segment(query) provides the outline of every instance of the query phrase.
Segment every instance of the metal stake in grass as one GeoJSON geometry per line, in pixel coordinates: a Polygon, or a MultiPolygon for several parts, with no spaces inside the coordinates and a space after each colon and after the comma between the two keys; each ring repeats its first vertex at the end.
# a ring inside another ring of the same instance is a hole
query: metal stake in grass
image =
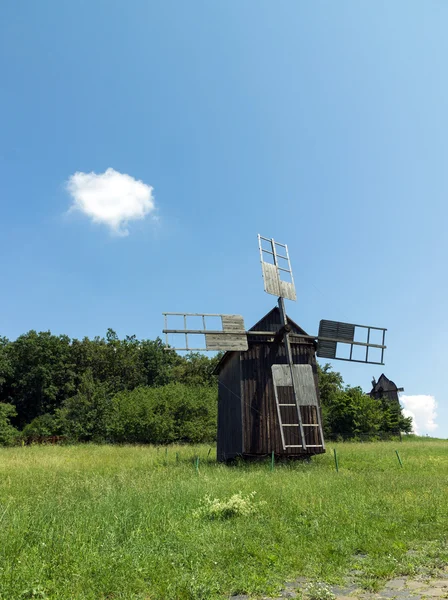
{"type": "Polygon", "coordinates": [[[334,458],[336,471],[339,472],[339,468],[337,454],[336,449],[334,449],[334,458]]]}
{"type": "Polygon", "coordinates": [[[275,462],[275,458],[274,451],[272,451],[271,458],[271,471],[275,470],[274,469],[275,462]]]}
{"type": "Polygon", "coordinates": [[[199,457],[196,457],[195,464],[196,471],[199,475],[199,457]]]}
{"type": "Polygon", "coordinates": [[[211,452],[212,448],[210,446],[207,456],[208,458],[211,452]]]}
{"type": "Polygon", "coordinates": [[[398,450],[395,450],[396,455],[398,459],[400,466],[403,467],[402,461],[399,454],[398,450]]]}

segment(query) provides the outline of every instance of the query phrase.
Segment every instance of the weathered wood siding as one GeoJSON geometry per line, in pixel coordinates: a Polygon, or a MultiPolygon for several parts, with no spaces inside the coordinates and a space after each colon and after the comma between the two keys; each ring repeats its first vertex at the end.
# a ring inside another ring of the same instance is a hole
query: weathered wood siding
{"type": "MultiPolygon", "coordinates": [[[[219,368],[218,443],[218,460],[226,460],[241,454],[246,457],[267,455],[274,451],[276,455],[283,456],[311,455],[324,452],[323,448],[309,448],[305,450],[296,448],[283,449],[271,369],[273,364],[286,364],[286,355],[283,342],[277,344],[272,342],[272,336],[252,336],[248,333],[249,350],[226,354],[219,368]]],[[[301,410],[303,423],[317,423],[316,411],[320,409],[316,358],[314,341],[304,339],[291,345],[294,364],[311,364],[319,406],[303,406],[301,410]]],[[[250,330],[257,331],[271,331],[275,334],[281,326],[279,308],[274,308],[250,330]]],[[[283,423],[297,423],[297,413],[295,407],[281,407],[283,423]]],[[[306,444],[314,445],[319,444],[318,428],[304,427],[306,444]]],[[[298,444],[298,427],[284,428],[286,445],[298,444]]],[[[281,403],[294,403],[293,394],[290,387],[278,388],[281,403]]],[[[296,323],[288,319],[293,333],[307,335],[296,323]]]]}
{"type": "Polygon", "coordinates": [[[243,431],[241,401],[241,377],[240,352],[233,352],[227,358],[221,369],[219,376],[218,401],[218,424],[217,447],[217,457],[219,461],[223,461],[231,459],[243,453],[243,431]]]}
{"type": "MultiPolygon", "coordinates": [[[[309,455],[323,452],[322,448],[309,448],[305,450],[296,448],[283,449],[281,440],[280,425],[278,419],[271,368],[273,364],[286,364],[286,355],[284,345],[254,341],[249,338],[249,350],[241,354],[241,365],[244,433],[244,454],[251,455],[260,455],[269,454],[273,451],[278,455],[287,455],[291,456],[305,454],[309,455]]],[[[315,348],[313,343],[306,342],[298,344],[291,344],[294,364],[310,364],[313,370],[318,398],[317,366],[315,356],[315,348]]],[[[316,407],[301,407],[303,423],[316,423],[316,407]]],[[[284,423],[297,423],[297,418],[296,408],[292,407],[281,407],[284,423]]],[[[300,443],[298,437],[298,427],[284,428],[287,445],[300,443]]],[[[305,438],[307,444],[319,444],[317,428],[305,428],[305,438]]],[[[294,402],[291,388],[278,388],[282,395],[281,402],[288,403],[294,402]]]]}

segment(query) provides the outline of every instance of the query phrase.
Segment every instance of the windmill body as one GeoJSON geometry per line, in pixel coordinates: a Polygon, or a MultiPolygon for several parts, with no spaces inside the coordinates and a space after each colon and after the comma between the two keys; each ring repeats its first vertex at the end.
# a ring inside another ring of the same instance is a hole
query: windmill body
{"type": "Polygon", "coordinates": [[[325,451],[319,429],[320,414],[315,341],[300,336],[307,335],[295,322],[288,318],[288,325],[297,337],[291,346],[293,364],[310,373],[299,395],[299,402],[307,400],[309,404],[301,405],[300,412],[305,441],[305,448],[301,443],[299,420],[291,385],[275,386],[273,372],[278,367],[287,370],[288,364],[284,343],[280,340],[272,341],[276,333],[282,326],[280,311],[276,306],[247,332],[248,350],[226,352],[215,370],[218,376],[218,419],[217,456],[219,461],[227,461],[239,456],[246,458],[260,457],[274,452],[276,456],[295,457],[308,456],[325,451]],[[255,332],[272,332],[272,336],[258,336],[255,332]]]}
{"type": "Polygon", "coordinates": [[[239,456],[250,457],[264,456],[273,452],[278,456],[301,457],[325,452],[318,385],[316,355],[328,359],[335,359],[382,365],[385,347],[385,329],[326,320],[321,320],[318,335],[309,335],[286,314],[285,299],[296,301],[296,293],[287,245],[259,235],[258,241],[265,291],[278,297],[278,305],[246,332],[242,316],[202,313],[164,313],[165,323],[166,347],[181,351],[197,350],[226,351],[216,370],[219,380],[218,421],[218,459],[225,461],[239,456]],[[198,336],[205,337],[205,347],[192,347],[191,339],[198,336]],[[180,345],[172,342],[168,336],[180,336],[183,341],[180,345]],[[170,326],[175,318],[177,326],[170,326]],[[345,353],[340,353],[340,348],[345,348],[345,353]]]}

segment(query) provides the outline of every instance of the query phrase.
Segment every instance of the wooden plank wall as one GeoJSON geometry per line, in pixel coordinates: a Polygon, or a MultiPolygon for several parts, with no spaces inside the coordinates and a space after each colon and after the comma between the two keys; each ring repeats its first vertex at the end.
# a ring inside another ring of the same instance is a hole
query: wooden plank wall
{"type": "Polygon", "coordinates": [[[243,453],[243,433],[241,402],[241,379],[240,352],[235,352],[228,357],[221,370],[219,376],[218,401],[218,423],[217,446],[217,460],[222,461],[229,460],[243,453]]]}
{"type": "MultiPolygon", "coordinates": [[[[249,350],[241,354],[241,362],[244,438],[244,453],[248,455],[262,455],[269,454],[273,451],[278,455],[292,456],[297,455],[310,455],[323,452],[322,448],[310,448],[306,450],[294,448],[283,449],[281,441],[280,427],[277,414],[271,368],[273,364],[286,364],[286,356],[283,343],[277,344],[260,342],[249,335],[249,350]]],[[[310,364],[312,367],[319,401],[317,374],[314,343],[304,341],[304,343],[292,344],[293,359],[295,364],[310,364]]],[[[302,407],[302,422],[316,423],[316,407],[302,407]]],[[[284,422],[297,423],[297,414],[294,407],[290,408],[284,406],[283,411],[292,411],[281,413],[285,418],[284,422]]],[[[319,443],[316,428],[305,428],[306,441],[309,445],[319,443]]],[[[285,428],[286,437],[286,443],[297,443],[297,437],[296,428],[285,428]]],[[[281,392],[286,403],[294,401],[292,391],[284,387],[281,392]]]]}

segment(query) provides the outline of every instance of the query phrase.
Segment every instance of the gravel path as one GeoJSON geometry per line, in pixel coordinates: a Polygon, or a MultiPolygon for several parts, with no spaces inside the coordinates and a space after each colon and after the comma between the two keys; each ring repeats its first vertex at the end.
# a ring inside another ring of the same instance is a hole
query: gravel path
{"type": "MultiPolygon", "coordinates": [[[[448,566],[444,571],[433,577],[402,577],[390,580],[377,592],[368,592],[359,588],[354,583],[349,583],[345,586],[326,586],[327,593],[322,595],[321,600],[344,600],[426,600],[448,598],[448,566]]],[[[287,598],[310,599],[307,590],[308,582],[302,578],[287,584],[280,594],[274,598],[280,599],[287,598]]],[[[251,600],[249,595],[232,596],[230,600],[251,600]]],[[[262,596],[261,600],[274,600],[273,597],[262,596]]]]}

